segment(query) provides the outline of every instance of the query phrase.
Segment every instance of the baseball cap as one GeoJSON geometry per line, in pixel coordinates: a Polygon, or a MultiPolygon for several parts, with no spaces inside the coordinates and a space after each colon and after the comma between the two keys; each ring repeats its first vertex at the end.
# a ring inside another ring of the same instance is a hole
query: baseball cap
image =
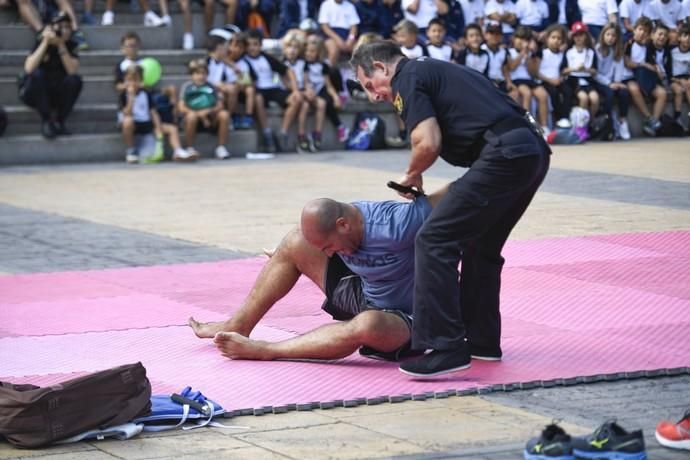
{"type": "Polygon", "coordinates": [[[502,27],[500,23],[496,21],[488,21],[486,25],[485,30],[487,33],[502,33],[502,27]]]}
{"type": "Polygon", "coordinates": [[[577,21],[572,24],[571,29],[571,33],[576,34],[582,32],[588,32],[588,28],[587,25],[580,21],[577,21]]]}

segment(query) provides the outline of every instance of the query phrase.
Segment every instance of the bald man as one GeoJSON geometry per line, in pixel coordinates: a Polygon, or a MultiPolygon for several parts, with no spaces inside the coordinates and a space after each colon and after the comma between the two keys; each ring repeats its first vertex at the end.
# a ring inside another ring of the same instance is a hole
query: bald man
{"type": "Polygon", "coordinates": [[[410,350],[414,269],[414,242],[416,233],[447,189],[445,187],[435,193],[407,203],[393,201],[344,203],[325,198],[309,201],[302,211],[300,226],[287,234],[263,268],[237,313],[225,321],[205,323],[189,318],[189,325],[199,338],[212,338],[223,356],[233,359],[269,360],[282,359],[340,359],[358,350],[363,356],[396,361],[407,355],[418,353],[410,350]],[[249,339],[252,330],[274,304],[290,291],[301,275],[306,275],[325,293],[326,299],[322,308],[338,322],[325,325],[299,336],[280,342],[269,342],[249,339]]]}

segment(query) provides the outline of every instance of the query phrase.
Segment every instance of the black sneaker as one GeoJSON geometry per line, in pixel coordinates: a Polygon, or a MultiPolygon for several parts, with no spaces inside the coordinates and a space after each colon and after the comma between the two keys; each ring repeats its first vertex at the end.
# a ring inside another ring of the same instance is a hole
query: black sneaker
{"type": "Polygon", "coordinates": [[[367,346],[360,347],[359,352],[360,355],[367,358],[386,361],[399,361],[407,358],[419,356],[424,354],[424,350],[412,350],[409,341],[407,344],[400,348],[391,352],[383,352],[367,346]]]}
{"type": "Polygon", "coordinates": [[[43,137],[49,140],[54,139],[57,135],[56,130],[54,124],[50,121],[44,121],[42,122],[41,131],[43,137]]]}
{"type": "Polygon", "coordinates": [[[56,122],[54,125],[56,135],[61,136],[67,136],[72,135],[72,132],[66,126],[64,122],[56,122]]]}
{"type": "Polygon", "coordinates": [[[400,365],[399,370],[405,374],[417,377],[431,377],[466,369],[471,366],[471,359],[468,344],[463,344],[460,348],[449,350],[434,350],[424,355],[406,362],[400,365]]]}
{"type": "Polygon", "coordinates": [[[596,429],[592,434],[584,436],[572,438],[573,451],[576,458],[606,460],[616,460],[620,459],[631,460],[645,460],[647,458],[642,430],[637,430],[632,432],[628,432],[615,422],[615,420],[609,420],[596,429]]]}
{"type": "Polygon", "coordinates": [[[487,361],[500,361],[502,358],[502,351],[500,347],[494,348],[478,346],[469,344],[471,356],[472,359],[487,361]]]}
{"type": "Polygon", "coordinates": [[[554,423],[546,426],[539,437],[533,438],[528,441],[524,453],[524,460],[574,460],[571,438],[563,429],[554,423]]]}

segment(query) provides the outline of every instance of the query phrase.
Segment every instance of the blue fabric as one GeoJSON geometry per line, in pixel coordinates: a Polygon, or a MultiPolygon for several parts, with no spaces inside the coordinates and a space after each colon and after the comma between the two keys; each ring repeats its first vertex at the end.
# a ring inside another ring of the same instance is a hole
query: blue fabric
{"type": "MultiPolygon", "coordinates": [[[[151,398],[151,414],[133,420],[134,423],[142,423],[166,420],[175,421],[179,421],[183,415],[183,405],[172,400],[170,395],[153,395],[151,398]]],[[[214,408],[213,412],[216,416],[224,413],[224,409],[217,403],[206,398],[201,392],[197,391],[192,392],[190,387],[186,387],[179,395],[204,405],[207,401],[212,403],[214,408]]],[[[194,408],[190,407],[189,410],[188,419],[208,418],[209,414],[203,414],[194,408]]]]}
{"type": "Polygon", "coordinates": [[[365,225],[363,241],[358,251],[350,255],[338,254],[350,270],[361,277],[364,294],[370,304],[378,308],[400,310],[412,315],[412,302],[414,278],[414,256],[415,236],[432,209],[427,197],[421,197],[411,202],[386,201],[382,202],[357,202],[351,203],[362,212],[365,225]]]}

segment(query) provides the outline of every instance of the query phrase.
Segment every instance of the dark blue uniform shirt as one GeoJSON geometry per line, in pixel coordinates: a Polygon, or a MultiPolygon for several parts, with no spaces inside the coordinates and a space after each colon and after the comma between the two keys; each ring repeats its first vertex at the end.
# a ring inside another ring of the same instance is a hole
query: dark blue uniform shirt
{"type": "Polygon", "coordinates": [[[442,150],[440,156],[448,163],[459,166],[470,166],[478,157],[487,140],[506,156],[518,156],[541,151],[541,147],[535,148],[538,142],[537,138],[525,128],[520,136],[510,135],[504,139],[499,138],[500,133],[488,140],[487,132],[498,123],[514,120],[516,125],[523,120],[524,110],[508,96],[497,89],[489,79],[474,70],[456,64],[428,58],[408,59],[404,58],[398,63],[392,82],[393,104],[405,123],[407,130],[412,131],[421,121],[435,116],[442,132],[442,150]]]}

